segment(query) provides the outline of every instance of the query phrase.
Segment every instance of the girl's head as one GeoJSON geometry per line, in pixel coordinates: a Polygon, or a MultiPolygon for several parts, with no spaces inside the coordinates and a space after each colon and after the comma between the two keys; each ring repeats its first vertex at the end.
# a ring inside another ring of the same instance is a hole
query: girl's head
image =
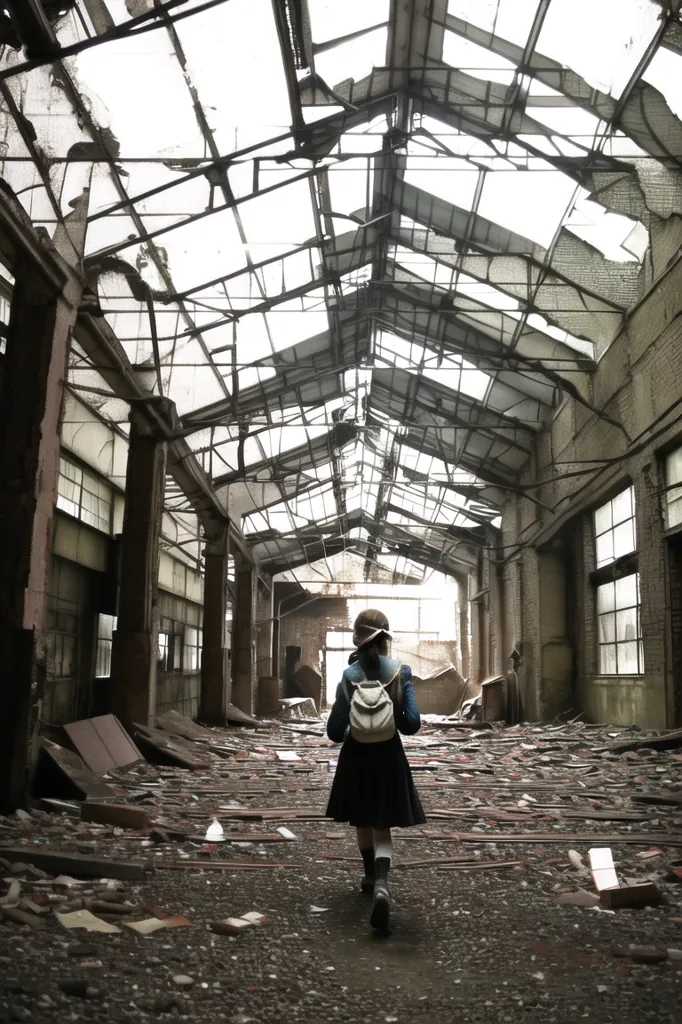
{"type": "Polygon", "coordinates": [[[368,609],[358,614],[354,624],[353,639],[361,666],[366,675],[378,672],[380,665],[379,657],[386,654],[388,649],[388,642],[391,638],[388,619],[381,611],[374,609],[368,609]]]}

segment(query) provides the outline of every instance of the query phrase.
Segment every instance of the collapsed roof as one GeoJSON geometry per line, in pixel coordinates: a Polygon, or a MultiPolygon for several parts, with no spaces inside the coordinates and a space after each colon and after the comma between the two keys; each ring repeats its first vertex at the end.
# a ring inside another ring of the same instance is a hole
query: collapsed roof
{"type": "MultiPolygon", "coordinates": [[[[17,38],[5,25],[0,81],[3,117],[2,173],[36,226],[53,233],[77,201],[88,195],[85,269],[101,310],[147,392],[175,402],[180,432],[217,488],[238,482],[254,492],[243,530],[264,570],[276,572],[349,548],[402,574],[415,563],[452,574],[469,573],[532,449],[533,439],[565,394],[590,407],[590,375],[644,288],[651,237],[682,214],[682,30],[679,0],[354,0],[67,0],[41,4],[8,4],[17,38]]],[[[101,416],[125,428],[125,409],[86,350],[74,345],[68,385],[101,416]]]]}

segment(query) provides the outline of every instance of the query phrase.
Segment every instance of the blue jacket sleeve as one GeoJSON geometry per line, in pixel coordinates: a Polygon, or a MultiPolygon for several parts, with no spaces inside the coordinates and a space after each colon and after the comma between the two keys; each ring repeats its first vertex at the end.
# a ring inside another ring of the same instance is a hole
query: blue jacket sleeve
{"type": "Polygon", "coordinates": [[[421,728],[421,719],[414,692],[411,670],[409,666],[402,666],[401,679],[403,690],[403,704],[397,716],[396,723],[399,731],[405,735],[415,735],[421,728]]]}
{"type": "Polygon", "coordinates": [[[332,742],[341,743],[344,741],[350,722],[350,704],[347,689],[343,681],[337,686],[335,701],[329,716],[327,724],[327,736],[332,742]]]}

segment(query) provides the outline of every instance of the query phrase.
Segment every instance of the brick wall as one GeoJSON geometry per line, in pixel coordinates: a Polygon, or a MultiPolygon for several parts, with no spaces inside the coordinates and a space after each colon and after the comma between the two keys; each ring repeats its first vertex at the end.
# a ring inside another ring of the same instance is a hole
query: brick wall
{"type": "Polygon", "coordinates": [[[324,659],[320,659],[320,652],[325,650],[328,631],[336,630],[347,631],[353,628],[349,617],[347,601],[342,598],[321,598],[280,619],[279,633],[280,657],[280,675],[284,672],[286,648],[289,644],[301,647],[301,663],[310,665],[321,673],[324,681],[324,659]]]}
{"type": "MultiPolygon", "coordinates": [[[[522,496],[512,496],[503,509],[502,529],[504,594],[500,622],[491,622],[492,630],[506,629],[509,640],[521,640],[523,647],[520,677],[527,718],[550,712],[541,699],[543,686],[541,604],[552,597],[541,591],[539,549],[557,536],[566,539],[570,574],[567,584],[570,599],[565,630],[574,652],[574,699],[591,719],[662,728],[673,714],[667,666],[669,644],[665,576],[664,528],[661,504],[663,451],[682,444],[682,419],[676,404],[682,401],[682,262],[678,257],[642,301],[630,311],[625,327],[602,358],[592,377],[579,383],[591,403],[622,423],[628,435],[570,398],[563,401],[548,426],[539,433],[532,456],[521,477],[522,484],[542,483],[530,492],[542,505],[522,496]],[[631,481],[635,486],[642,603],[645,675],[638,679],[600,678],[597,673],[594,595],[589,580],[592,563],[591,511],[631,481]],[[573,476],[594,459],[616,460],[589,474],[573,476]]],[[[677,236],[669,226],[658,240],[669,248],[673,235],[679,241],[679,223],[677,236]]]]}

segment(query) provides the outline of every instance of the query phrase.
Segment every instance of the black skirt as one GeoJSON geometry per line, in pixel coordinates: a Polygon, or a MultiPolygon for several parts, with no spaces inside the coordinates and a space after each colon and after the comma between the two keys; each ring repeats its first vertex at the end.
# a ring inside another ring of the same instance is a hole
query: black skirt
{"type": "Polygon", "coordinates": [[[379,743],[360,743],[350,736],[346,738],[341,748],[326,813],[328,817],[338,822],[347,822],[356,827],[382,829],[397,827],[408,827],[425,823],[426,819],[412,776],[399,734],[397,733],[391,740],[379,743]]]}

